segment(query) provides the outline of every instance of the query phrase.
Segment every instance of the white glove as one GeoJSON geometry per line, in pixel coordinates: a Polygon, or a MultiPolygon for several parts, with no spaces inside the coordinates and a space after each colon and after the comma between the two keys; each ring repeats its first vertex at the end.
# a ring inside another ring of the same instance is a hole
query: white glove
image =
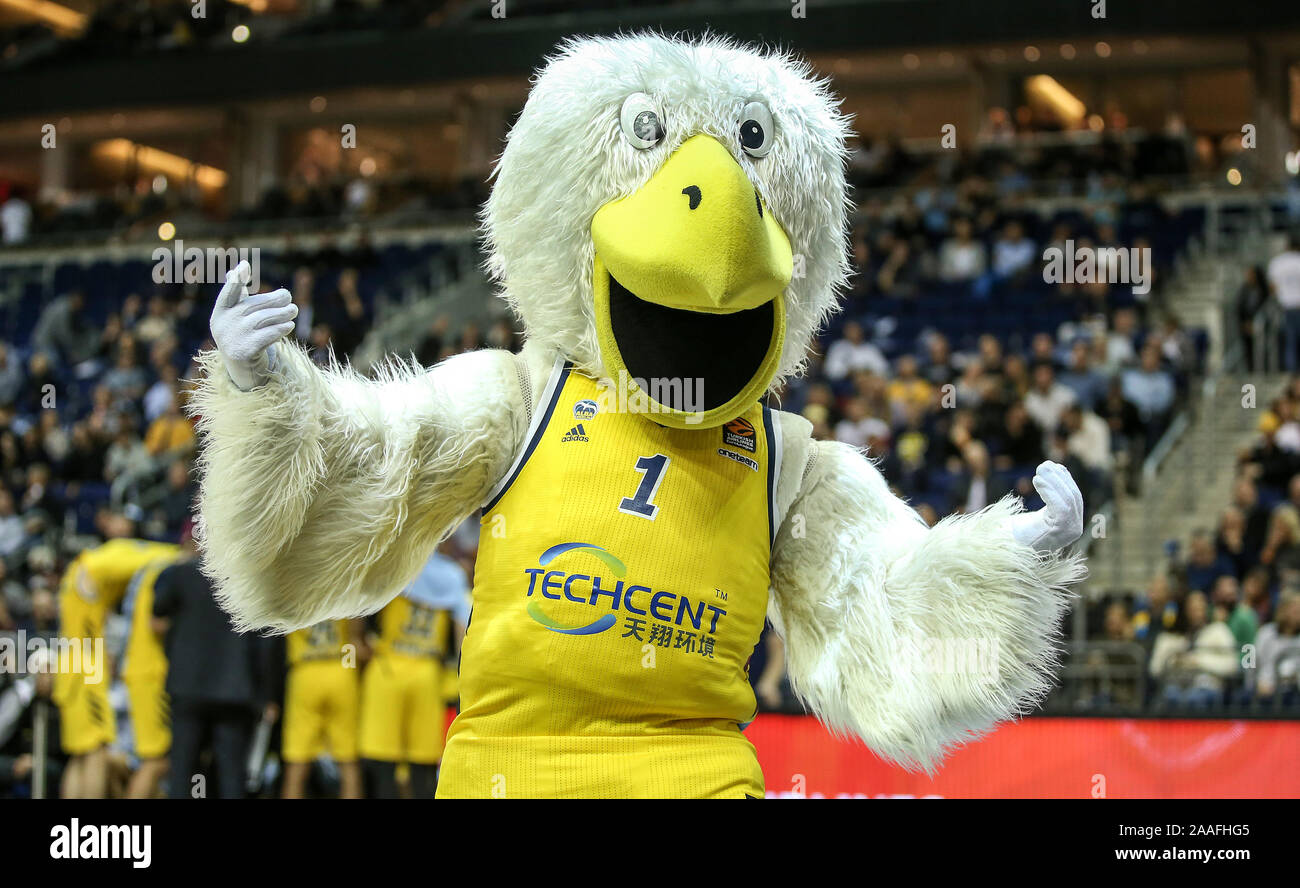
{"type": "Polygon", "coordinates": [[[1038,466],[1032,483],[1044,502],[1044,508],[1037,511],[1015,515],[1011,521],[1011,532],[1016,541],[1042,552],[1055,551],[1073,543],[1081,537],[1083,532],[1083,498],[1077,485],[1066,468],[1054,462],[1046,461],[1038,466]]]}
{"type": "Polygon", "coordinates": [[[268,376],[273,343],[293,331],[298,311],[288,290],[282,289],[249,297],[248,285],[252,277],[248,261],[242,261],[227,274],[226,283],[217,298],[210,322],[211,333],[224,362],[230,379],[240,390],[247,391],[264,383],[268,376]]]}

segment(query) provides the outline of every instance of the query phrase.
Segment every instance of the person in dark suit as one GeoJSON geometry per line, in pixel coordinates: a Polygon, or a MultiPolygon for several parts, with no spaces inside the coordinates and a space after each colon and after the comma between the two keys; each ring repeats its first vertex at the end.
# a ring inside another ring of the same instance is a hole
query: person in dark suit
{"type": "Polygon", "coordinates": [[[188,528],[183,535],[183,560],[165,569],[156,579],[153,611],[156,631],[164,635],[169,666],[166,689],[171,701],[172,739],[169,796],[173,798],[206,797],[209,793],[199,765],[203,750],[210,747],[216,771],[217,797],[240,798],[244,795],[246,762],[253,731],[259,715],[272,720],[276,711],[270,702],[273,685],[272,646],[264,637],[237,634],[214,599],[211,581],[200,571],[194,540],[188,528]]]}

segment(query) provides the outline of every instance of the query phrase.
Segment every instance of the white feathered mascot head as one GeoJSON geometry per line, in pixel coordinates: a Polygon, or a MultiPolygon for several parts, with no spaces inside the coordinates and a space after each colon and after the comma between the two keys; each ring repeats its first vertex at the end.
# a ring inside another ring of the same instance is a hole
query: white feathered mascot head
{"type": "Polygon", "coordinates": [[[824,82],[811,78],[809,66],[782,53],[759,51],[715,36],[693,41],[647,34],[567,41],[541,71],[495,171],[496,184],[482,214],[491,274],[523,322],[528,339],[553,347],[587,373],[641,390],[662,424],[710,426],[728,422],[804,363],[809,340],[833,308],[847,276],[845,146],[848,124],[824,82]]]}

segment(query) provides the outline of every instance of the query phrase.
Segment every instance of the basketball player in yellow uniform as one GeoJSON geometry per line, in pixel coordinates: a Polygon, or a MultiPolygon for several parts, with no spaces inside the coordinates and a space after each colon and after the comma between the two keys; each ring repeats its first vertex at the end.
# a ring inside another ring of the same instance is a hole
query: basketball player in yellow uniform
{"type": "Polygon", "coordinates": [[[469,589],[464,570],[451,558],[436,552],[412,585],[376,615],[377,633],[363,680],[360,750],[372,797],[398,798],[396,771],[400,763],[408,766],[411,795],[416,798],[432,798],[436,787],[436,767],[442,756],[446,709],[443,694],[446,659],[459,644],[469,613],[469,589]]]}
{"type": "Polygon", "coordinates": [[[609,406],[609,390],[557,360],[521,454],[484,507],[473,597],[473,618],[464,637],[460,678],[461,710],[449,731],[438,797],[728,797],[763,796],[763,779],[753,747],[741,732],[757,711],[746,665],[764,624],[768,601],[772,494],[780,443],[768,409],[756,403],[724,427],[674,430],[609,406]]]}
{"type": "Polygon", "coordinates": [[[358,620],[331,620],[291,633],[286,639],[288,668],[285,697],[282,751],[285,768],[282,798],[304,798],[312,761],[327,749],[339,766],[341,798],[362,798],[362,785],[357,742],[359,706],[359,659],[363,653],[362,623],[358,620]]]}
{"type": "MultiPolygon", "coordinates": [[[[107,790],[107,748],[117,737],[108,693],[112,666],[105,651],[104,629],[107,616],[122,598],[133,575],[151,561],[174,557],[176,545],[114,537],[100,546],[81,552],[64,573],[59,594],[61,644],[53,697],[60,710],[60,727],[63,750],[70,756],[63,783],[63,797],[103,797],[107,790]]],[[[111,528],[125,530],[130,520],[113,515],[111,528]]]]}
{"type": "Polygon", "coordinates": [[[168,766],[167,755],[171,745],[170,705],[165,689],[167,662],[162,639],[154,629],[153,606],[155,581],[164,568],[176,561],[174,556],[150,561],[131,578],[122,610],[129,622],[129,633],[120,673],[127,690],[132,730],[136,754],[141,761],[128,786],[128,796],[132,798],[155,798],[168,766]]]}

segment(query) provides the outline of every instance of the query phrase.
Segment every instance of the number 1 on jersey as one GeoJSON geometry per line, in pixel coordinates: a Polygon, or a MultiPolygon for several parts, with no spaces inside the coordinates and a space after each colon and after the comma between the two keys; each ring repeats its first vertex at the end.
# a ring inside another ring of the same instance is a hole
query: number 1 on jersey
{"type": "Polygon", "coordinates": [[[651,457],[639,457],[636,463],[636,469],[643,477],[634,495],[623,499],[619,506],[619,512],[654,520],[659,509],[652,501],[661,483],[670,458],[662,453],[651,457]]]}

